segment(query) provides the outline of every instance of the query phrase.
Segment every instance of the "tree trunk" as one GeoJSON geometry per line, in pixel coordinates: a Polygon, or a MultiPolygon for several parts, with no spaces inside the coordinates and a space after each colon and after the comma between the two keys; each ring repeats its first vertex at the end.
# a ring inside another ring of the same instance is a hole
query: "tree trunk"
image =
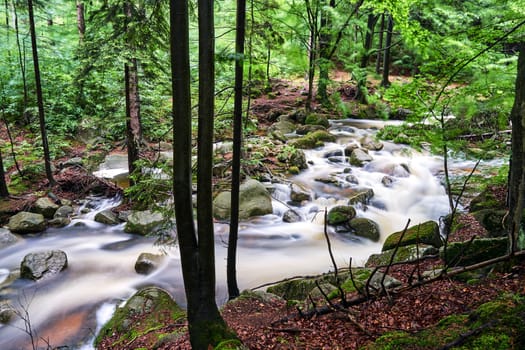
{"type": "Polygon", "coordinates": [[[3,164],[3,160],[1,152],[0,153],[0,198],[4,198],[9,196],[9,193],[5,177],[5,174],[3,164]]]}
{"type": "Polygon", "coordinates": [[[385,44],[383,62],[383,73],[382,77],[381,86],[386,87],[390,86],[389,77],[390,66],[391,54],[391,47],[393,32],[393,27],[394,23],[391,15],[389,13],[387,20],[388,22],[387,27],[387,31],[385,44]]]}
{"type": "MultiPolygon", "coordinates": [[[[321,15],[319,34],[319,78],[317,92],[317,99],[324,105],[328,105],[328,97],[327,88],[329,80],[330,56],[330,46],[332,34],[331,33],[331,24],[329,20],[329,11],[324,9],[320,11],[321,15]]],[[[331,0],[329,5],[333,8],[335,5],[335,1],[331,0]]]]}
{"type": "Polygon", "coordinates": [[[126,105],[127,145],[129,174],[135,173],[136,167],[135,162],[140,159],[139,155],[142,139],[142,133],[140,115],[140,101],[138,85],[138,72],[137,61],[136,59],[132,59],[130,64],[125,64],[125,83],[126,105]]]}
{"type": "Polygon", "coordinates": [[[188,5],[186,0],[170,0],[170,11],[171,35],[170,33],[173,94],[174,164],[173,173],[173,186],[177,231],[186,297],[190,339],[193,349],[204,350],[215,347],[222,339],[232,338],[232,334],[228,329],[218,310],[215,299],[215,277],[214,240],[211,190],[214,94],[214,45],[213,22],[213,0],[199,0],[199,93],[198,170],[198,196],[197,200],[198,240],[193,220],[192,201],[191,139],[192,135],[190,81],[188,5]]]}
{"type": "Polygon", "coordinates": [[[367,21],[367,29],[364,42],[363,49],[363,53],[361,57],[360,64],[360,68],[365,68],[368,66],[368,62],[371,55],[371,50],[373,41],[374,29],[378,18],[374,13],[369,13],[367,21]]]}
{"type": "Polygon", "coordinates": [[[385,16],[384,12],[381,16],[380,28],[379,32],[378,47],[376,57],[376,61],[375,70],[376,74],[379,74],[381,69],[381,64],[382,60],[381,60],[383,48],[384,27],[385,25],[385,16]]]}
{"type": "Polygon", "coordinates": [[[515,85],[515,98],[510,117],[512,124],[512,145],[509,176],[508,195],[509,219],[509,232],[511,240],[510,252],[514,253],[518,248],[518,240],[520,233],[523,228],[522,220],[524,201],[525,173],[525,75],[525,42],[519,43],[519,53],[517,75],[515,85]]]}
{"type": "Polygon", "coordinates": [[[48,145],[45,121],[44,106],[42,90],[41,84],[39,63],[37,47],[33,8],[32,0],[27,0],[28,8],[31,38],[33,58],[35,76],[35,80],[39,118],[40,129],[43,147],[45,168],[46,176],[49,182],[49,186],[53,186],[55,183],[52,172],[51,165],[50,154],[48,145]]]}
{"type": "Polygon", "coordinates": [[[28,101],[28,87],[26,74],[25,51],[25,47],[23,47],[20,38],[20,34],[18,20],[18,15],[16,6],[13,6],[14,16],[15,33],[18,52],[18,55],[23,87],[23,97],[22,104],[20,108],[20,114],[24,116],[24,120],[27,125],[31,122],[29,114],[26,110],[28,101]]]}
{"type": "Polygon", "coordinates": [[[310,112],[312,110],[312,106],[311,106],[313,98],[313,83],[315,76],[315,66],[317,46],[316,43],[316,30],[311,28],[310,37],[309,57],[308,76],[308,92],[306,101],[305,106],[307,112],[310,112]]]}
{"type": "MultiPolygon", "coordinates": [[[[138,63],[136,58],[131,58],[130,62],[126,63],[124,68],[125,72],[125,84],[126,106],[127,146],[129,175],[133,174],[136,170],[136,166],[135,162],[139,159],[139,154],[142,141],[142,133],[140,113],[140,99],[138,81],[138,63]]],[[[132,16],[131,5],[129,2],[125,2],[124,6],[124,10],[128,23],[133,20],[132,16]]],[[[134,184],[130,176],[130,185],[134,184]]],[[[131,51],[134,52],[135,47],[131,47],[131,51]]]]}
{"type": "Polygon", "coordinates": [[[77,0],[76,4],[77,14],[77,26],[79,34],[79,38],[80,42],[82,42],[84,38],[86,28],[85,23],[85,18],[84,14],[85,12],[84,3],[81,1],[77,0]]]}
{"type": "Polygon", "coordinates": [[[242,137],[242,114],[243,92],[243,72],[246,16],[246,0],[237,0],[236,27],[236,48],[235,75],[235,90],[234,101],[233,124],[233,147],[232,170],[231,201],[230,228],[228,244],[227,265],[227,280],[229,299],[231,300],[239,296],[239,289],[237,284],[236,271],[237,244],[238,236],[239,212],[239,199],[241,175],[242,137]]]}

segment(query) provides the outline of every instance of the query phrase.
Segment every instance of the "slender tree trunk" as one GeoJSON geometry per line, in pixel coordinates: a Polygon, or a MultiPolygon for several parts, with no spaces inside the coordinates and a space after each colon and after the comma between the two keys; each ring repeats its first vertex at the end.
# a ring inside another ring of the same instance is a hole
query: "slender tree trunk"
{"type": "Polygon", "coordinates": [[[392,17],[389,13],[387,20],[388,21],[386,37],[385,44],[383,62],[383,73],[382,77],[381,86],[386,87],[390,86],[389,77],[390,66],[391,54],[391,47],[393,32],[393,25],[394,25],[392,17]]]}
{"type": "Polygon", "coordinates": [[[85,12],[84,3],[81,1],[77,0],[76,4],[77,14],[77,26],[79,34],[79,41],[82,42],[84,38],[86,28],[85,21],[85,15],[84,17],[85,12]]]}
{"type": "Polygon", "coordinates": [[[214,94],[214,63],[213,0],[199,0],[199,100],[198,163],[198,196],[197,201],[198,239],[193,221],[192,202],[191,138],[192,133],[190,84],[188,4],[186,0],[170,0],[170,11],[171,35],[170,33],[173,94],[174,162],[173,177],[173,185],[177,231],[186,297],[190,339],[193,350],[205,350],[215,347],[221,340],[233,337],[219,313],[215,298],[215,277],[214,240],[211,190],[214,94]]]}
{"type": "Polygon", "coordinates": [[[237,0],[236,29],[236,48],[235,75],[235,90],[233,120],[233,145],[231,199],[230,229],[228,245],[227,266],[227,281],[229,297],[230,300],[239,296],[239,289],[237,284],[236,269],[237,246],[239,217],[239,197],[241,177],[242,121],[243,87],[243,72],[246,16],[246,0],[237,0]]]}
{"type": "MultiPolygon", "coordinates": [[[[136,58],[131,58],[130,62],[126,63],[124,68],[125,72],[126,115],[127,135],[128,166],[130,175],[136,172],[136,162],[139,158],[140,149],[142,141],[142,133],[140,113],[140,101],[138,75],[138,63],[136,58]]],[[[131,4],[127,1],[124,5],[124,10],[128,21],[132,20],[131,4]]],[[[130,177],[130,185],[134,184],[130,177]]],[[[131,51],[133,52],[135,48],[131,47],[131,51]]]]}
{"type": "MultiPolygon", "coordinates": [[[[248,46],[249,65],[248,70],[248,90],[247,94],[246,113],[246,119],[247,121],[249,117],[249,113],[251,105],[251,98],[252,76],[252,72],[253,54],[252,56],[253,48],[253,42],[254,24],[255,20],[254,15],[254,1],[252,0],[250,2],[250,15],[251,21],[250,26],[250,30],[248,46]]],[[[248,125],[245,121],[244,126],[248,125]]]]}
{"type": "Polygon", "coordinates": [[[16,6],[13,7],[14,13],[14,20],[16,41],[17,45],[19,62],[20,70],[22,78],[23,90],[23,97],[22,104],[20,108],[20,115],[22,115],[25,122],[27,125],[31,122],[28,111],[26,111],[28,102],[28,87],[26,74],[25,51],[25,47],[23,47],[20,40],[20,36],[18,19],[18,15],[17,11],[16,6]]]}
{"type": "Polygon", "coordinates": [[[39,63],[37,47],[33,8],[32,0],[27,0],[28,7],[32,47],[36,89],[40,128],[41,135],[44,155],[44,159],[46,175],[50,186],[54,186],[55,182],[53,176],[51,166],[50,154],[48,144],[45,120],[43,96],[41,84],[39,63]]]}
{"type": "Polygon", "coordinates": [[[381,61],[382,63],[381,57],[382,59],[383,45],[384,30],[385,22],[385,13],[381,14],[381,19],[379,32],[378,45],[376,56],[376,61],[375,70],[376,74],[379,74],[381,70],[381,61]]]}
{"type": "Polygon", "coordinates": [[[3,163],[3,160],[1,152],[0,153],[0,198],[4,198],[9,196],[9,193],[6,181],[3,163]]]}
{"type": "Polygon", "coordinates": [[[525,184],[525,42],[521,42],[519,46],[518,68],[515,86],[515,98],[510,117],[512,124],[512,146],[510,166],[508,191],[509,223],[509,227],[511,242],[510,250],[513,254],[518,248],[518,240],[520,233],[523,229],[522,217],[523,213],[525,184]]]}

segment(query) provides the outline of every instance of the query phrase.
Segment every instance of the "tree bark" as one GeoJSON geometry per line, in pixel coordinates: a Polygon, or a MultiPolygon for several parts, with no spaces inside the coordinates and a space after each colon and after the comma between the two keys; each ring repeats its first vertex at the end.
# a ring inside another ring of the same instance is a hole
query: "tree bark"
{"type": "Polygon", "coordinates": [[[77,26],[79,34],[79,41],[82,42],[84,38],[86,28],[85,21],[85,15],[84,17],[85,12],[84,3],[81,1],[77,0],[76,4],[77,14],[77,26]]]}
{"type": "Polygon", "coordinates": [[[369,13],[367,20],[367,29],[364,42],[363,49],[363,53],[361,57],[360,64],[359,68],[365,68],[368,66],[368,62],[371,55],[371,51],[373,40],[374,30],[378,17],[374,13],[369,13]]]}
{"type": "Polygon", "coordinates": [[[379,32],[378,47],[376,57],[376,61],[375,70],[376,74],[380,74],[381,64],[381,60],[383,48],[384,27],[385,25],[385,13],[381,14],[381,19],[379,32]]]}
{"type": "Polygon", "coordinates": [[[513,254],[518,248],[518,239],[520,232],[523,228],[522,220],[524,201],[525,171],[525,73],[525,42],[519,43],[519,51],[518,66],[515,87],[515,98],[510,117],[512,124],[512,145],[509,176],[508,195],[509,221],[509,230],[511,245],[510,250],[513,254]]]}
{"type": "Polygon", "coordinates": [[[173,171],[173,186],[177,232],[186,297],[190,339],[193,349],[200,350],[212,348],[223,339],[232,338],[232,334],[228,329],[218,310],[215,299],[215,277],[214,240],[211,192],[214,92],[214,44],[213,21],[213,0],[199,0],[199,82],[198,183],[197,213],[198,225],[198,239],[193,221],[192,198],[191,140],[192,131],[191,124],[191,106],[190,83],[188,4],[186,0],[170,0],[172,82],[173,94],[174,166],[173,171]]]}
{"type": "Polygon", "coordinates": [[[388,14],[387,22],[388,20],[384,52],[383,63],[383,73],[382,77],[381,86],[386,87],[390,86],[389,77],[390,68],[391,54],[391,47],[393,32],[393,24],[394,26],[392,15],[388,14]]]}
{"type": "MultiPolygon", "coordinates": [[[[124,68],[125,74],[126,115],[127,136],[128,168],[130,175],[136,172],[136,161],[140,158],[139,154],[142,141],[142,131],[140,113],[140,101],[138,75],[138,63],[137,59],[133,57],[130,62],[126,63],[124,68]]],[[[133,16],[130,3],[125,1],[124,10],[128,23],[133,20],[133,16]]],[[[130,176],[130,185],[135,184],[130,176]]],[[[134,52],[135,47],[131,46],[131,51],[134,52]]]]}
{"type": "Polygon", "coordinates": [[[233,145],[231,199],[230,228],[228,244],[227,265],[227,280],[229,299],[231,300],[239,296],[239,289],[237,284],[236,269],[237,244],[238,236],[239,212],[239,199],[241,176],[242,138],[242,115],[243,93],[243,72],[246,16],[246,0],[237,0],[236,25],[236,50],[235,73],[235,90],[234,101],[233,124],[233,145]]]}
{"type": "Polygon", "coordinates": [[[0,198],[4,198],[9,196],[9,193],[6,181],[4,169],[3,164],[3,160],[1,152],[0,153],[0,198]]]}
{"type": "Polygon", "coordinates": [[[33,58],[35,76],[35,80],[39,118],[40,129],[43,149],[46,176],[49,182],[49,186],[53,186],[55,183],[52,172],[51,165],[50,154],[48,144],[45,120],[43,96],[41,84],[39,63],[37,47],[36,34],[32,0],[27,0],[28,7],[29,19],[33,58]]]}

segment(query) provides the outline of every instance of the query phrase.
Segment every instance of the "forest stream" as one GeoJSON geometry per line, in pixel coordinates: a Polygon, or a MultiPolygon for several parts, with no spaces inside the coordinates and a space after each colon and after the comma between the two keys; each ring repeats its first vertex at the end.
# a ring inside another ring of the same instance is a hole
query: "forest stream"
{"type": "MultiPolygon", "coordinates": [[[[289,204],[290,189],[286,183],[272,184],[274,213],[241,223],[237,264],[238,282],[241,289],[252,288],[288,277],[317,274],[333,270],[324,234],[324,210],[335,205],[347,202],[347,193],[357,186],[372,189],[374,194],[367,205],[357,205],[357,216],[370,219],[378,223],[381,235],[379,242],[373,242],[328,228],[334,256],[339,267],[346,267],[351,256],[353,265],[363,265],[370,254],[379,252],[385,237],[392,232],[403,230],[409,218],[411,225],[429,220],[439,221],[449,210],[446,192],[442,184],[443,159],[425,152],[413,150],[404,145],[383,142],[384,146],[380,151],[370,151],[373,160],[362,167],[351,166],[344,157],[337,159],[337,151],[374,133],[384,122],[339,120],[332,123],[330,130],[337,138],[337,143],[327,143],[325,147],[306,151],[309,168],[288,179],[309,189],[314,199],[297,206],[289,204]],[[283,223],[282,214],[291,207],[301,216],[301,222],[283,223]],[[336,180],[337,185],[318,180],[329,177],[336,180]],[[392,180],[386,186],[384,181],[386,175],[392,180]]],[[[176,301],[184,306],[184,290],[181,275],[178,248],[154,244],[156,239],[123,233],[123,225],[111,226],[96,223],[93,219],[96,212],[118,204],[118,200],[97,198],[90,202],[97,207],[86,214],[77,215],[66,228],[46,230],[44,234],[23,239],[13,245],[3,249],[0,259],[0,283],[8,280],[26,254],[36,251],[58,249],[65,251],[68,257],[68,269],[54,277],[37,282],[19,279],[10,284],[5,282],[0,292],[2,299],[10,298],[12,305],[20,310],[25,319],[0,328],[0,349],[31,349],[28,325],[39,340],[40,347],[47,341],[53,346],[67,345],[83,349],[92,349],[91,341],[99,328],[111,315],[116,305],[127,299],[141,286],[152,284],[164,288],[171,293],[176,301]],[[133,266],[141,252],[166,254],[163,265],[150,275],[137,274],[133,266]]],[[[226,247],[228,224],[218,222],[216,228],[217,302],[222,305],[227,300],[226,277],[226,247]]],[[[475,163],[463,161],[451,161],[451,172],[468,172],[475,163]]]]}

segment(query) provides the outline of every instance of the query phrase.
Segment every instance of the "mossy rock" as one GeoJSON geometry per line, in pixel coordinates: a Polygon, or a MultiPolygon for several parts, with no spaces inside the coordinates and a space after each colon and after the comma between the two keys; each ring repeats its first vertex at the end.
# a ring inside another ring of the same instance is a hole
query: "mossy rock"
{"type": "Polygon", "coordinates": [[[507,210],[501,209],[482,209],[475,212],[472,212],[472,214],[477,221],[486,229],[491,237],[500,237],[506,235],[507,233],[504,227],[504,220],[507,215],[507,210]]]}
{"type": "MultiPolygon", "coordinates": [[[[103,326],[96,339],[94,344],[96,348],[103,341],[110,340],[110,345],[115,346],[130,343],[135,339],[154,330],[163,328],[164,324],[180,323],[185,319],[186,315],[184,310],[177,305],[166,291],[157,287],[147,287],[140,290],[131,297],[123,307],[118,307],[112,318],[103,326]]],[[[157,339],[155,338],[149,348],[152,348],[157,339]]]]}
{"type": "Polygon", "coordinates": [[[356,210],[352,206],[348,206],[340,205],[341,206],[336,206],[330,209],[327,216],[327,225],[340,225],[345,224],[349,222],[356,216],[356,210]]]}
{"type": "Polygon", "coordinates": [[[354,218],[350,220],[349,225],[353,232],[356,236],[368,239],[377,242],[380,238],[380,233],[378,224],[371,220],[366,218],[354,218]]]}
{"type": "Polygon", "coordinates": [[[286,300],[305,300],[313,289],[316,288],[316,284],[315,279],[298,279],[277,284],[277,285],[267,288],[267,292],[274,294],[286,300]]]}
{"type": "MultiPolygon", "coordinates": [[[[421,257],[431,255],[435,255],[439,254],[439,249],[430,245],[413,244],[411,245],[399,247],[393,260],[393,263],[407,262],[416,261],[418,257],[421,257]]],[[[367,267],[383,266],[388,265],[391,259],[395,249],[390,249],[381,253],[375,254],[370,255],[365,265],[367,267]]]]}
{"type": "Polygon", "coordinates": [[[325,115],[320,114],[316,113],[311,113],[306,116],[305,124],[308,125],[319,125],[324,127],[327,128],[329,127],[329,121],[327,116],[325,115]]]}
{"type": "Polygon", "coordinates": [[[489,189],[485,189],[485,190],[471,200],[469,210],[469,212],[474,212],[485,209],[489,209],[493,210],[498,209],[505,209],[505,203],[503,203],[496,198],[493,192],[489,189]]]}
{"type": "Polygon", "coordinates": [[[466,266],[502,256],[506,254],[508,249],[508,237],[500,237],[498,238],[488,238],[474,239],[473,241],[455,242],[448,244],[446,251],[442,247],[440,250],[440,255],[447,264],[454,266],[466,266]]]}
{"type": "Polygon", "coordinates": [[[440,234],[438,224],[434,221],[428,221],[408,228],[400,243],[399,240],[404,231],[400,231],[390,234],[385,241],[383,245],[382,251],[386,251],[395,248],[399,241],[399,246],[405,246],[415,244],[424,244],[431,245],[435,247],[440,247],[443,243],[440,234]]]}
{"type": "Polygon", "coordinates": [[[525,302],[524,297],[510,294],[503,296],[496,300],[482,304],[478,309],[469,314],[452,315],[445,317],[435,325],[422,331],[415,333],[400,331],[389,332],[376,339],[374,343],[370,343],[362,349],[367,350],[440,349],[457,340],[462,340],[461,345],[456,345],[453,349],[466,350],[477,349],[475,350],[494,349],[502,350],[511,349],[525,349],[525,320],[523,316],[525,312],[525,302]]]}
{"type": "Polygon", "coordinates": [[[324,130],[318,130],[307,134],[307,135],[290,141],[289,144],[297,148],[302,149],[310,149],[323,146],[325,142],[335,142],[336,139],[335,136],[324,130]]]}

